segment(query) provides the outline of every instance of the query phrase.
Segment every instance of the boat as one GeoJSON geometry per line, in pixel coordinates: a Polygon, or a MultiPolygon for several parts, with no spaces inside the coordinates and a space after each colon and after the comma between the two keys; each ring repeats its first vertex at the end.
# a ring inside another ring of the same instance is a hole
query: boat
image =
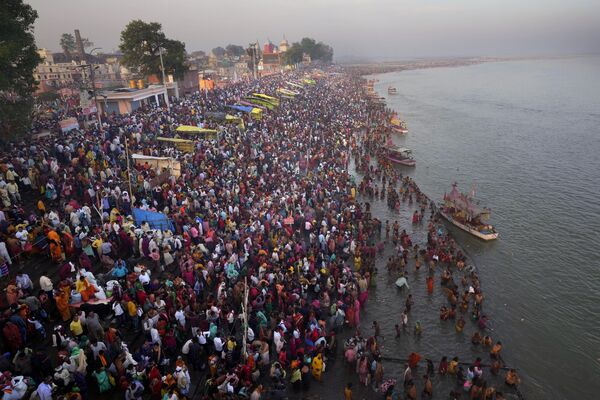
{"type": "Polygon", "coordinates": [[[394,87],[390,87],[392,86],[388,87],[388,94],[390,95],[394,95],[398,94],[397,89],[394,87]]]}
{"type": "Polygon", "coordinates": [[[441,204],[438,210],[441,216],[455,226],[483,240],[488,241],[497,239],[499,235],[493,226],[485,222],[491,217],[491,209],[479,206],[475,199],[474,189],[469,194],[461,193],[457,188],[457,183],[452,184],[452,190],[449,194],[445,194],[443,204],[441,204]]]}
{"type": "Polygon", "coordinates": [[[390,162],[407,166],[411,166],[411,167],[416,165],[416,161],[412,158],[412,150],[408,149],[409,148],[398,147],[388,142],[388,148],[386,157],[390,162]]]}
{"type": "Polygon", "coordinates": [[[394,115],[390,121],[391,128],[393,132],[400,134],[404,134],[408,133],[408,130],[405,122],[401,120],[395,115],[394,115]]]}

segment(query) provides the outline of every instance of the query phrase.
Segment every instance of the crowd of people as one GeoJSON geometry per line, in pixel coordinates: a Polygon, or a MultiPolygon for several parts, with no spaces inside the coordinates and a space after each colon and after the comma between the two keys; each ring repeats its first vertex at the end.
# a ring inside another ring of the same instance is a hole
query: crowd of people
{"type": "MultiPolygon", "coordinates": [[[[390,223],[383,224],[359,198],[388,197],[389,208],[399,208],[402,202],[417,202],[421,208],[413,222],[420,223],[430,203],[411,179],[401,176],[378,156],[384,147],[386,110],[369,100],[361,79],[334,71],[312,71],[314,81],[303,81],[305,71],[267,77],[172,101],[171,107],[145,106],[128,115],[106,115],[102,123],[9,145],[0,162],[0,199],[5,207],[0,213],[0,256],[9,272],[1,324],[4,354],[0,359],[2,399],[18,399],[33,391],[41,399],[82,399],[113,392],[128,399],[241,398],[280,398],[309,390],[312,382],[321,382],[338,345],[337,336],[347,328],[357,337],[344,345],[347,362],[355,363],[361,383],[384,385],[383,364],[377,341],[381,331],[363,341],[361,333],[361,312],[368,300],[378,256],[389,239],[390,223]],[[290,80],[305,84],[298,94],[256,119],[249,114],[239,114],[243,127],[209,119],[210,113],[231,111],[227,107],[253,91],[273,95],[290,80]],[[159,137],[176,137],[180,124],[219,129],[218,139],[197,139],[190,153],[155,139],[159,137]],[[129,160],[130,153],[174,158],[181,163],[180,175],[129,160]],[[169,219],[169,227],[137,219],[133,210],[160,213],[169,219]],[[363,179],[358,185],[347,170],[353,154],[363,179]],[[31,267],[39,259],[52,266],[42,273],[31,267]]],[[[426,248],[420,249],[395,222],[391,238],[397,253],[388,263],[389,270],[403,271],[413,256],[419,266],[427,265],[432,278],[437,272],[450,304],[449,320],[468,312],[485,329],[485,316],[481,312],[482,296],[476,272],[464,270],[464,257],[454,242],[430,218],[426,248]]],[[[470,385],[471,398],[491,399],[494,394],[471,368],[465,373],[459,365],[456,374],[470,385]]],[[[404,380],[407,398],[415,398],[412,376],[405,372],[404,380]]],[[[501,369],[499,341],[494,348],[501,369]]],[[[400,395],[387,384],[386,395],[400,395]]],[[[405,316],[411,312],[407,299],[405,316]]]]}

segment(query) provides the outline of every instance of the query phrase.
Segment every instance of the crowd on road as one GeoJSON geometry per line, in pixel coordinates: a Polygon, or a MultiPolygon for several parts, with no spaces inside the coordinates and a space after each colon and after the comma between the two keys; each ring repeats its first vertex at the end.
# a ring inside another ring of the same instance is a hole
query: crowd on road
{"type": "MultiPolygon", "coordinates": [[[[389,238],[389,222],[382,237],[383,222],[372,216],[369,205],[356,199],[375,195],[379,179],[392,207],[413,199],[422,205],[417,224],[430,204],[413,181],[396,174],[388,164],[370,164],[382,144],[385,109],[369,100],[360,79],[336,72],[316,71],[304,82],[304,72],[290,72],[174,100],[170,107],[142,107],[128,115],[107,115],[102,123],[9,145],[0,162],[0,254],[7,274],[1,326],[4,354],[0,359],[2,399],[19,399],[33,391],[41,399],[85,399],[110,392],[131,399],[236,398],[277,398],[309,390],[312,382],[321,382],[338,344],[337,335],[350,326],[358,337],[345,345],[346,361],[355,362],[362,383],[385,384],[376,334],[363,342],[360,330],[361,310],[368,301],[377,253],[389,238]],[[210,113],[232,111],[225,107],[256,91],[271,95],[292,80],[299,93],[255,120],[250,114],[239,114],[244,126],[224,125],[207,117],[210,113]],[[190,153],[171,143],[157,142],[156,137],[176,137],[180,124],[219,129],[218,139],[197,139],[190,153]],[[173,158],[181,163],[180,174],[131,161],[132,153],[173,158]],[[170,221],[168,226],[137,220],[133,210],[162,214],[170,221]],[[359,185],[347,171],[353,154],[364,179],[359,185]],[[39,273],[40,261],[51,266],[39,273]]],[[[440,233],[432,220],[426,249],[411,245],[410,237],[394,223],[392,240],[398,255],[388,261],[388,269],[405,269],[409,256],[428,265],[432,278],[437,270],[450,304],[447,320],[467,311],[485,328],[485,316],[480,313],[483,298],[475,271],[464,275],[461,288],[452,275],[464,268],[464,258],[451,238],[440,233]]],[[[492,393],[471,369],[461,372],[475,398],[491,399],[492,393]]],[[[415,399],[410,370],[404,374],[405,395],[415,399]]],[[[500,342],[492,350],[499,356],[500,342]]]]}

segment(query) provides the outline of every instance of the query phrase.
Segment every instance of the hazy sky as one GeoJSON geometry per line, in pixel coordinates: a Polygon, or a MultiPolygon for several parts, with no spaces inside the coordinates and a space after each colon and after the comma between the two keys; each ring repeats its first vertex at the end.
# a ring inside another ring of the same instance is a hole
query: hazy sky
{"type": "Polygon", "coordinates": [[[117,49],[122,29],[132,19],[161,22],[166,36],[185,42],[187,51],[208,50],[214,47],[231,43],[245,45],[257,39],[262,43],[269,39],[278,44],[284,35],[290,41],[296,41],[306,35],[334,46],[336,58],[352,56],[374,59],[397,60],[414,57],[542,54],[592,52],[600,52],[600,0],[217,0],[25,0],[39,12],[35,30],[38,46],[60,51],[58,42],[61,34],[79,28],[83,37],[87,37],[106,52],[117,49]]]}

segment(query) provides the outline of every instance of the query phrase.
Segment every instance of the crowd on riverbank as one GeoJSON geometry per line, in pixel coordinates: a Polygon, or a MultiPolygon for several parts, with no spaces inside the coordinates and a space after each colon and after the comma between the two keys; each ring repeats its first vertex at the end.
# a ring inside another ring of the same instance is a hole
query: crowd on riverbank
{"type": "MultiPolygon", "coordinates": [[[[413,200],[422,206],[414,223],[421,223],[430,203],[411,179],[403,177],[377,156],[385,142],[387,111],[367,99],[362,80],[336,72],[313,73],[316,84],[307,84],[294,99],[282,99],[281,106],[265,112],[259,121],[244,113],[244,128],[225,126],[217,140],[197,140],[191,153],[156,141],[156,136],[173,137],[179,124],[218,128],[206,113],[227,111],[226,106],[255,91],[272,95],[288,81],[302,82],[304,71],[231,86],[175,101],[170,108],[140,108],[130,115],[110,115],[103,124],[13,145],[2,155],[0,197],[5,209],[0,214],[0,253],[8,270],[2,328],[3,348],[8,352],[0,359],[1,383],[5,398],[18,399],[35,388],[40,399],[80,399],[113,392],[128,399],[150,398],[171,400],[196,397],[217,398],[277,398],[310,389],[311,383],[326,380],[328,360],[341,345],[336,338],[346,326],[357,331],[358,339],[343,345],[347,361],[356,365],[361,383],[385,384],[377,333],[362,340],[361,310],[368,301],[377,255],[389,238],[390,227],[374,217],[368,204],[356,200],[386,194],[391,208],[413,200]],[[181,162],[181,175],[176,177],[143,165],[129,167],[129,153],[173,157],[181,162]],[[132,209],[164,213],[173,222],[170,227],[157,228],[134,219],[132,209]],[[363,178],[358,185],[347,171],[352,155],[363,178]],[[31,264],[47,256],[51,272],[40,274],[31,264]],[[48,353],[45,343],[56,349],[48,353]]],[[[451,307],[439,314],[461,326],[465,311],[485,330],[485,316],[480,312],[483,299],[476,272],[463,270],[465,260],[453,241],[429,221],[427,246],[421,250],[395,223],[391,226],[396,255],[387,265],[395,273],[408,267],[410,257],[428,267],[433,280],[437,272],[451,307]]],[[[437,372],[455,373],[462,386],[468,381],[471,398],[491,398],[493,394],[472,368],[465,372],[455,359],[444,369],[441,362],[437,372]]],[[[405,395],[413,399],[415,390],[410,364],[404,375],[405,395]]],[[[384,391],[390,396],[403,396],[388,383],[384,391]]],[[[405,315],[409,316],[411,304],[407,299],[405,315]]]]}

